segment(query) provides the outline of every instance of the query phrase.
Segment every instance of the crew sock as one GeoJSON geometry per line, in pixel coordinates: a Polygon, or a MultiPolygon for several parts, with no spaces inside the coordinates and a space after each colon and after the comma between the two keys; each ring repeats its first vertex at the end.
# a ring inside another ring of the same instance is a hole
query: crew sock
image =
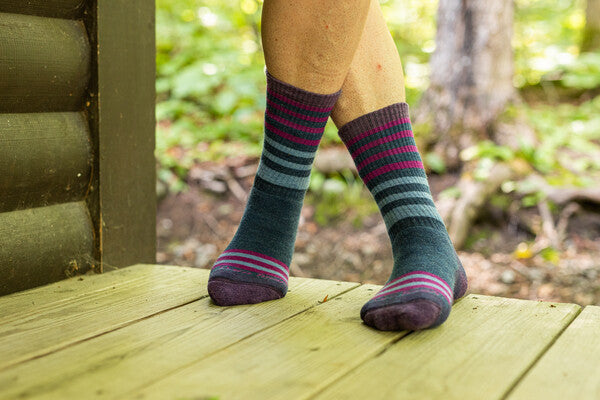
{"type": "Polygon", "coordinates": [[[287,291],[289,272],[302,204],[308,185],[315,154],[331,111],[340,93],[326,95],[312,93],[283,82],[267,73],[267,104],[265,116],[265,131],[263,149],[258,169],[241,222],[236,233],[224,252],[217,259],[211,271],[208,284],[208,291],[215,304],[223,306],[257,303],[284,297],[287,291]]]}
{"type": "Polygon", "coordinates": [[[467,277],[449,237],[443,221],[433,201],[424,169],[413,135],[406,103],[397,103],[362,116],[346,124],[340,129],[339,134],[353,157],[360,176],[376,200],[386,225],[393,249],[394,264],[391,276],[382,289],[361,308],[361,317],[366,324],[381,330],[418,330],[438,326],[447,319],[454,300],[463,296],[467,288],[467,277]]]}

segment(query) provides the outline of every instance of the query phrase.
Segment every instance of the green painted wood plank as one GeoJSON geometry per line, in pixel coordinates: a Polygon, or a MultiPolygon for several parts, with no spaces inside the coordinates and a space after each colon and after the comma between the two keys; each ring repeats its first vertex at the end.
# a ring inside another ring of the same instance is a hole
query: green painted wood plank
{"type": "Polygon", "coordinates": [[[570,399],[585,400],[596,400],[600,398],[600,306],[587,306],[568,327],[551,347],[522,380],[508,397],[509,400],[529,399],[562,400],[570,399]]]}
{"type": "Polygon", "coordinates": [[[135,323],[126,327],[86,341],[40,358],[23,363],[0,373],[0,398],[57,399],[80,398],[131,398],[131,391],[144,387],[161,378],[199,360],[313,307],[320,308],[319,301],[327,295],[332,298],[359,285],[357,284],[299,278],[290,278],[290,292],[284,299],[255,305],[224,308],[216,306],[207,298],[186,305],[135,323]]]}
{"type": "Polygon", "coordinates": [[[86,297],[102,291],[114,291],[115,287],[130,284],[137,285],[147,283],[155,278],[149,273],[140,273],[140,269],[149,269],[158,273],[170,273],[162,267],[141,265],[134,268],[126,268],[115,270],[110,273],[89,275],[84,275],[52,284],[7,295],[0,298],[0,326],[12,321],[16,321],[31,317],[32,315],[46,312],[54,307],[59,303],[66,304],[70,302],[77,302],[86,297]]]}
{"type": "Polygon", "coordinates": [[[76,21],[16,14],[0,13],[0,112],[78,111],[82,109],[82,103],[90,72],[90,48],[86,31],[81,21],[76,21]]]}
{"type": "Polygon", "coordinates": [[[89,203],[96,228],[102,238],[99,250],[102,265],[121,267],[137,263],[154,263],[156,251],[156,199],[156,163],[154,155],[155,131],[155,40],[154,1],[144,0],[94,1],[90,16],[95,22],[87,23],[93,33],[92,41],[98,50],[94,55],[98,73],[92,80],[91,90],[98,94],[91,99],[91,116],[98,158],[94,186],[95,190],[91,193],[89,203]]]}
{"type": "Polygon", "coordinates": [[[360,307],[381,287],[370,285],[364,285],[257,334],[161,380],[130,396],[137,399],[194,398],[243,399],[289,399],[312,398],[314,394],[376,354],[408,332],[379,332],[364,325],[359,318],[360,307]]]}
{"type": "Polygon", "coordinates": [[[85,0],[3,0],[0,4],[0,12],[7,13],[29,14],[34,15],[58,18],[78,18],[81,14],[85,0]]]}
{"type": "Polygon", "coordinates": [[[88,123],[83,113],[39,113],[33,114],[21,113],[19,114],[0,114],[0,178],[0,212],[82,200],[86,193],[90,179],[90,172],[92,159],[88,123]]]}
{"type": "Polygon", "coordinates": [[[92,258],[93,246],[93,233],[90,218],[84,202],[74,202],[24,210],[0,213],[0,296],[66,278],[70,273],[85,272],[93,262],[92,258]]]}
{"type": "MultiPolygon", "coordinates": [[[[437,329],[410,334],[379,355],[365,363],[315,397],[309,396],[305,398],[328,399],[491,399],[501,399],[562,331],[575,317],[581,307],[573,304],[559,304],[471,295],[456,303],[448,321],[437,329]]],[[[558,385],[569,385],[567,381],[554,383],[558,385]]]]}
{"type": "MultiPolygon", "coordinates": [[[[39,357],[78,342],[124,326],[133,322],[168,309],[188,303],[206,296],[206,283],[209,271],[181,267],[151,266],[131,266],[144,280],[119,282],[120,274],[106,273],[114,278],[114,290],[95,290],[75,301],[56,302],[50,307],[43,308],[37,313],[30,313],[23,318],[0,325],[0,370],[35,357],[39,357]]],[[[49,292],[40,287],[38,302],[43,303],[42,295],[49,292]]],[[[88,276],[88,281],[94,281],[96,276],[88,276]]],[[[4,300],[0,299],[0,309],[4,300]]]]}

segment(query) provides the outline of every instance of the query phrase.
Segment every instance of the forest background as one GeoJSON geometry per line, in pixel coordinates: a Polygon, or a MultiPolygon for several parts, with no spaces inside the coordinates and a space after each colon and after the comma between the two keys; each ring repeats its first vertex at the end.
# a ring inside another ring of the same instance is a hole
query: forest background
{"type": "MultiPolygon", "coordinates": [[[[430,178],[433,193],[470,279],[470,291],[482,294],[600,305],[600,0],[494,0],[495,7],[479,7],[476,0],[389,0],[380,2],[405,68],[407,101],[411,106],[416,138],[430,178]],[[452,48],[455,35],[463,35],[463,46],[454,52],[468,62],[457,70],[453,60],[445,70],[443,48],[452,48]],[[481,72],[474,82],[462,76],[471,68],[481,72]],[[462,105],[459,111],[448,112],[448,102],[462,105]],[[478,68],[491,60],[494,68],[478,68]]],[[[157,123],[158,263],[209,268],[227,244],[239,223],[258,162],[262,143],[265,81],[260,35],[261,0],[157,0],[157,123]]],[[[316,160],[301,220],[291,271],[292,275],[383,284],[391,271],[392,255],[383,221],[330,122],[316,160]]]]}

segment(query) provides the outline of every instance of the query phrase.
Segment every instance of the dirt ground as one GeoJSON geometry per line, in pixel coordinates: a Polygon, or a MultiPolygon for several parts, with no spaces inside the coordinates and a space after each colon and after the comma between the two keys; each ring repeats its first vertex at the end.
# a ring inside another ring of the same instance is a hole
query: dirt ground
{"type": "MultiPolygon", "coordinates": [[[[582,206],[570,219],[559,255],[550,258],[517,250],[521,242],[533,241],[533,237],[517,223],[492,217],[478,223],[473,229],[470,250],[457,252],[469,276],[469,292],[526,299],[577,303],[581,305],[600,304],[600,210],[582,206]]],[[[245,202],[244,196],[251,186],[257,160],[240,159],[228,162],[227,168],[243,171],[241,179],[229,180],[229,184],[220,184],[219,180],[210,179],[221,166],[209,163],[198,166],[190,172],[189,191],[177,194],[168,194],[159,201],[157,223],[158,244],[157,261],[164,264],[209,268],[234,234],[243,213],[245,202]]],[[[297,276],[382,284],[388,279],[393,262],[391,248],[383,220],[378,213],[367,218],[360,228],[343,219],[331,226],[321,227],[314,220],[314,208],[305,204],[299,228],[295,253],[291,266],[291,275],[297,276]]],[[[431,175],[430,180],[434,196],[452,183],[452,179],[431,175]]]]}

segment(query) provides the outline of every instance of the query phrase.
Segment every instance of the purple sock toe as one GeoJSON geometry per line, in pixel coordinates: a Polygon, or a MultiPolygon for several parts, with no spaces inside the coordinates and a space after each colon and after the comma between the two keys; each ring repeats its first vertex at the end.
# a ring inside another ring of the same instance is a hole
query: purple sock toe
{"type": "Polygon", "coordinates": [[[371,310],[365,314],[363,319],[366,324],[379,330],[386,331],[411,330],[421,330],[432,326],[436,321],[441,311],[440,307],[432,301],[419,299],[400,304],[392,305],[371,310]]]}
{"type": "Polygon", "coordinates": [[[246,304],[254,304],[266,301],[278,299],[283,297],[279,292],[269,287],[249,283],[237,282],[222,278],[213,278],[208,283],[208,292],[214,303],[220,306],[228,306],[246,304]]]}

